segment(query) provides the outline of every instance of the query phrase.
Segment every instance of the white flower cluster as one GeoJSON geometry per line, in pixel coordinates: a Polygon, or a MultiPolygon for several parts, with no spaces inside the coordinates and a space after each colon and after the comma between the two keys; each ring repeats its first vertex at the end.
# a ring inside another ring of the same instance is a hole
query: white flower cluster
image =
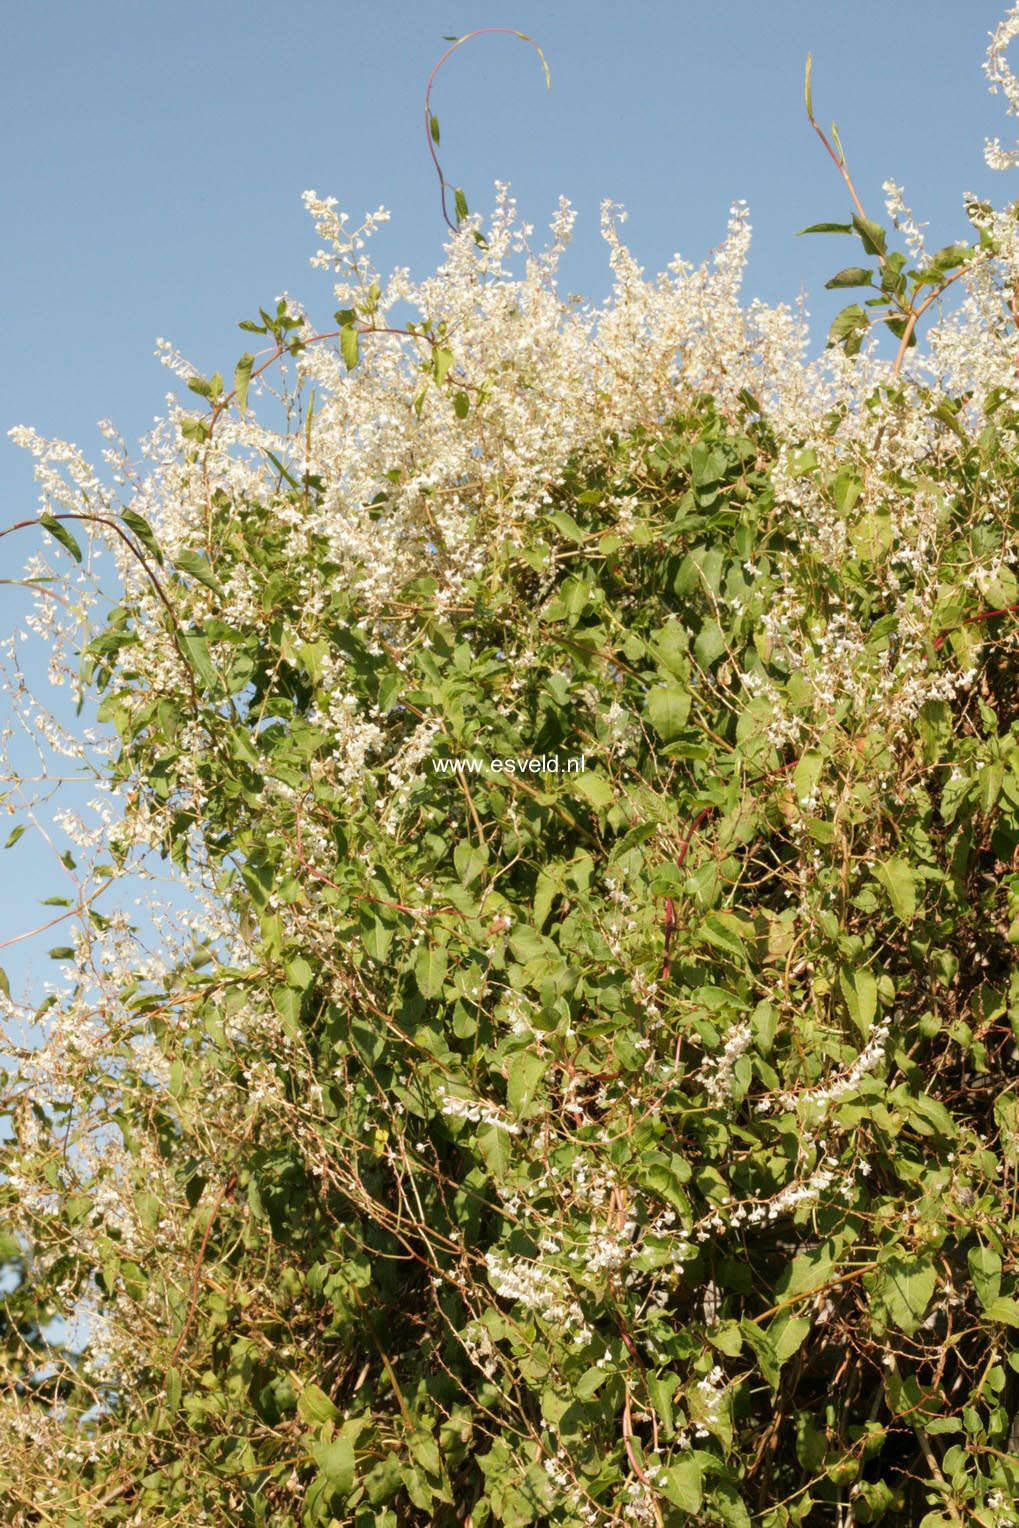
{"type": "MultiPolygon", "coordinates": [[[[794,1092],[784,1092],[778,1095],[777,1103],[786,1110],[794,1110],[805,1105],[822,1113],[856,1091],[862,1078],[875,1070],[882,1061],[891,1027],[890,1021],[886,1019],[874,1027],[866,1046],[849,1068],[826,1081],[823,1086],[794,1092]]],[[[757,1104],[756,1111],[763,1114],[771,1112],[775,1101],[766,1097],[757,1104]]]]}
{"type": "Polygon", "coordinates": [[[511,1134],[520,1134],[520,1125],[506,1118],[496,1105],[487,1101],[467,1099],[451,1094],[440,1084],[436,1090],[440,1097],[440,1109],[445,1116],[493,1127],[511,1134]]]}
{"type": "Polygon", "coordinates": [[[541,1262],[519,1257],[508,1259],[491,1252],[485,1255],[489,1284],[497,1295],[520,1305],[569,1334],[578,1347],[592,1340],[593,1333],[578,1303],[570,1294],[562,1276],[541,1262]]]}
{"type": "Polygon", "coordinates": [[[752,1042],[752,1030],[749,1021],[742,1021],[732,1026],[728,1032],[722,1052],[716,1057],[707,1057],[699,1069],[712,1105],[721,1105],[731,1097],[733,1070],[738,1059],[746,1053],[752,1042]]]}
{"type": "MultiPolygon", "coordinates": [[[[1007,110],[1010,115],[1019,114],[1019,81],[1006,61],[1007,49],[1019,34],[1019,4],[1015,4],[992,34],[985,60],[984,69],[991,93],[1003,92],[1007,102],[1007,110]]],[[[998,138],[985,142],[984,156],[989,167],[998,170],[1005,170],[1019,165],[1019,150],[1005,151],[998,138]]]]}

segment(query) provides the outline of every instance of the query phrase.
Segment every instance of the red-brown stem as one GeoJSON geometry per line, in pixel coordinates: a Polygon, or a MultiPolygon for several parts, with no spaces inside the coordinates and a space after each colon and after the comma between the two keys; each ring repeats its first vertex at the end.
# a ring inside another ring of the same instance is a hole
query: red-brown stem
{"type": "Polygon", "coordinates": [[[918,308],[910,312],[900,343],[893,369],[893,375],[898,377],[912,335],[919,320],[931,305],[942,296],[945,290],[955,281],[972,269],[972,264],[968,263],[960,268],[942,282],[925,300],[918,308]]]}
{"type": "MultiPolygon", "coordinates": [[[[451,220],[448,214],[446,200],[447,184],[438,157],[431,129],[432,115],[430,105],[431,91],[438,72],[453,53],[466,42],[482,35],[491,34],[512,35],[537,47],[532,40],[513,28],[489,26],[471,32],[456,40],[443,54],[434,67],[427,82],[424,100],[424,127],[429,153],[439,179],[442,213],[445,223],[455,233],[459,225],[451,220]]],[[[544,63],[543,55],[538,47],[539,55],[544,63]]]]}
{"type": "Polygon", "coordinates": [[[848,170],[844,157],[836,152],[811,112],[808,120],[835,164],[846,184],[858,214],[861,220],[866,220],[866,215],[848,170]]]}

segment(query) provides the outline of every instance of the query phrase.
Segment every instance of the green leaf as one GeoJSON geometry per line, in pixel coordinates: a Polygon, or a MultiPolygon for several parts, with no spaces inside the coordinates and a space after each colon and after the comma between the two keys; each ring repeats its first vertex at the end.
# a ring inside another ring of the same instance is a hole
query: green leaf
{"type": "Polygon", "coordinates": [[[330,1421],[335,1422],[341,1420],[341,1413],[322,1389],[316,1383],[309,1383],[302,1390],[297,1402],[297,1411],[301,1419],[312,1426],[330,1421]]]}
{"type": "Polygon", "coordinates": [[[67,946],[59,946],[50,949],[47,953],[50,958],[57,959],[72,959],[75,955],[75,951],[73,947],[67,946]]]}
{"type": "Polygon", "coordinates": [[[732,915],[720,912],[708,916],[700,926],[697,936],[698,942],[707,942],[735,959],[742,964],[747,964],[747,953],[743,940],[740,926],[732,915]]]}
{"type": "Polygon", "coordinates": [[[0,966],[0,993],[9,1000],[11,996],[9,979],[5,970],[0,966]]]}
{"type": "Polygon", "coordinates": [[[663,742],[668,743],[678,737],[685,727],[691,708],[691,695],[688,689],[673,685],[652,687],[648,695],[647,710],[652,723],[663,742]]]}
{"type": "Polygon", "coordinates": [[[667,1158],[657,1153],[655,1160],[645,1160],[638,1172],[638,1181],[643,1191],[655,1194],[666,1201],[682,1214],[689,1211],[689,1201],[683,1190],[681,1179],[667,1158]]]}
{"type": "Polygon", "coordinates": [[[435,145],[438,146],[440,142],[440,131],[438,118],[434,113],[430,113],[430,120],[429,125],[431,137],[435,145]]]}
{"type": "Polygon", "coordinates": [[[852,968],[843,966],[839,973],[839,983],[852,1019],[864,1037],[868,1037],[876,1013],[877,1003],[877,982],[872,972],[866,967],[852,968]]]}
{"type": "Polygon", "coordinates": [[[25,824],[18,824],[12,831],[4,845],[5,848],[9,848],[17,843],[27,830],[25,824]]]}
{"type": "Polygon", "coordinates": [[[60,521],[48,513],[44,513],[39,518],[42,525],[73,557],[80,564],[82,560],[82,551],[76,539],[60,521]]]}
{"type": "Polygon", "coordinates": [[[798,230],[797,236],[812,234],[852,234],[854,230],[852,224],[828,222],[822,222],[798,230]]]}
{"type": "Polygon", "coordinates": [[[816,750],[808,750],[800,758],[793,772],[793,786],[796,795],[802,806],[810,798],[823,770],[824,756],[816,750]]]}
{"type": "Polygon", "coordinates": [[[419,949],[415,960],[414,971],[416,981],[422,996],[427,1000],[433,1000],[439,996],[443,988],[447,970],[447,954],[444,946],[432,945],[422,945],[419,949]]]}
{"type": "Polygon", "coordinates": [[[602,774],[589,770],[584,770],[571,778],[572,787],[588,800],[596,809],[602,809],[612,804],[614,795],[611,784],[602,774]]]}
{"type": "Polygon", "coordinates": [[[986,1312],[998,1299],[1000,1294],[1002,1263],[1000,1256],[989,1247],[978,1246],[970,1249],[967,1258],[970,1273],[980,1302],[986,1312]]]}
{"type": "Polygon", "coordinates": [[[867,254],[883,257],[885,253],[887,238],[885,230],[878,224],[870,219],[854,216],[852,220],[853,227],[861,239],[867,254]]]}
{"type": "Polygon", "coordinates": [[[560,510],[549,515],[549,520],[567,539],[575,544],[583,542],[586,533],[568,512],[560,510]]]}
{"type": "Polygon", "coordinates": [[[219,681],[212,663],[207,640],[201,632],[181,633],[180,641],[186,658],[197,675],[208,688],[213,689],[218,686],[219,681]]]}
{"type": "Polygon", "coordinates": [[[533,1052],[528,1051],[515,1054],[509,1065],[507,1080],[507,1104],[517,1118],[524,1116],[529,1110],[536,1091],[544,1076],[547,1068],[547,1060],[533,1052]]]}
{"type": "Polygon", "coordinates": [[[773,1342],[776,1358],[780,1367],[798,1351],[811,1329],[811,1320],[805,1316],[791,1315],[776,1321],[768,1330],[773,1342]]]}
{"type": "Polygon", "coordinates": [[[853,973],[853,983],[858,999],[860,1021],[865,1030],[869,1029],[876,1015],[877,1001],[877,983],[872,971],[862,966],[853,973]]]}
{"type": "Polygon", "coordinates": [[[999,1297],[986,1308],[985,1315],[989,1321],[997,1322],[1014,1327],[1019,1327],[1019,1301],[1010,1297],[999,1297]]]}
{"type": "Polygon", "coordinates": [[[849,356],[858,353],[861,345],[863,335],[869,327],[869,319],[861,306],[854,304],[842,310],[833,321],[828,334],[828,346],[842,344],[849,356]]]}
{"type": "Polygon", "coordinates": [[[165,1393],[167,1411],[173,1416],[180,1408],[182,1393],[182,1380],[180,1370],[174,1366],[167,1370],[166,1378],[165,1393]]]}
{"type": "Polygon", "coordinates": [[[252,353],[245,352],[236,365],[234,373],[234,387],[238,409],[245,410],[247,406],[248,392],[254,360],[252,353]]]}
{"type": "Polygon", "coordinates": [[[163,556],[150,525],[144,517],[130,509],[124,509],[121,514],[120,518],[142,544],[153,556],[160,565],[163,563],[163,556]]]}
{"type": "Polygon", "coordinates": [[[477,1131],[477,1142],[490,1177],[497,1182],[504,1180],[511,1164],[512,1156],[511,1136],[508,1131],[496,1125],[481,1125],[477,1131]]]}
{"type": "Polygon", "coordinates": [[[894,857],[875,866],[874,874],[884,887],[896,916],[903,922],[908,923],[914,918],[916,911],[916,888],[911,868],[906,860],[894,857]]]}
{"type": "Polygon", "coordinates": [[[702,1502],[702,1473],[700,1465],[694,1454],[690,1453],[680,1457],[656,1477],[656,1487],[671,1504],[692,1515],[699,1514],[702,1502]]]}
{"type": "Polygon", "coordinates": [[[488,860],[488,852],[486,848],[477,846],[463,840],[455,846],[453,855],[454,865],[462,885],[467,886],[480,874],[488,860]]]}
{"type": "Polygon", "coordinates": [[[914,1335],[923,1320],[935,1287],[936,1277],[933,1261],[928,1255],[913,1256],[897,1252],[882,1259],[874,1276],[872,1306],[909,1336],[914,1335]]]}
{"type": "Polygon", "coordinates": [[[785,1302],[801,1295],[809,1294],[824,1288],[834,1271],[834,1260],[829,1245],[823,1245],[811,1251],[797,1254],[789,1265],[786,1272],[776,1283],[776,1296],[785,1302]]]}
{"type": "Polygon", "coordinates": [[[342,357],[349,371],[355,368],[359,360],[359,339],[357,329],[350,324],[342,328],[340,332],[340,345],[342,357]]]}
{"type": "Polygon", "coordinates": [[[226,599],[225,591],[219,582],[206,558],[199,553],[192,551],[183,551],[174,560],[174,565],[179,571],[187,573],[214,592],[222,599],[226,599]]]}
{"type": "MultiPolygon", "coordinates": [[[[674,1414],[672,1401],[673,1395],[680,1378],[674,1374],[661,1376],[650,1370],[646,1376],[645,1381],[649,1398],[657,1414],[663,1425],[666,1436],[671,1437],[674,1433],[674,1414]]],[[[599,1370],[600,1373],[605,1374],[605,1370],[599,1370]]]]}
{"type": "Polygon", "coordinates": [[[838,272],[824,284],[827,290],[868,286],[873,285],[873,272],[867,268],[859,267],[847,267],[838,272]]]}
{"type": "Polygon", "coordinates": [[[442,1464],[437,1444],[433,1436],[428,1431],[419,1431],[408,1438],[408,1448],[415,1461],[426,1473],[434,1478],[442,1478],[442,1464]]]}
{"type": "Polygon", "coordinates": [[[468,394],[463,391],[458,391],[453,398],[453,404],[454,412],[457,418],[463,420],[468,416],[470,409],[470,400],[468,394]]]}
{"type": "Polygon", "coordinates": [[[312,1444],[312,1453],[318,1468],[336,1492],[345,1497],[353,1490],[356,1470],[355,1454],[352,1441],[341,1435],[328,1442],[312,1444]]]}
{"type": "Polygon", "coordinates": [[[436,383],[441,386],[454,362],[454,356],[452,351],[445,347],[439,347],[433,354],[433,366],[436,383]]]}
{"type": "Polygon", "coordinates": [[[461,188],[456,188],[454,198],[456,215],[458,222],[462,222],[467,218],[469,209],[466,198],[461,188]]]}

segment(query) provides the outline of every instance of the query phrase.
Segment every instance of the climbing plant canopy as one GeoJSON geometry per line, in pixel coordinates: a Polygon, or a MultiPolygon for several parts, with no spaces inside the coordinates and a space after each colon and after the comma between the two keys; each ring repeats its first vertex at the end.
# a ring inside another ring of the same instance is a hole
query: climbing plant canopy
{"type": "MultiPolygon", "coordinates": [[[[854,252],[829,285],[860,290],[816,355],[799,312],[740,298],[750,222],[739,204],[714,255],[648,281],[621,237],[619,208],[602,210],[613,294],[601,308],[568,301],[555,282],[574,216],[564,201],[536,252],[504,187],[485,221],[439,176],[452,228],[442,265],[424,281],[374,271],[367,242],[383,211],[353,229],[330,199],[307,193],[336,315],[324,326],[288,297],[243,324],[253,346],[225,376],[203,377],[167,347],[182,393],[133,457],[111,437],[106,471],[22,427],[40,484],[39,542],[26,569],[58,679],[99,708],[95,732],[48,732],[97,782],[95,811],[68,818],[77,895],[59,912],[61,982],[42,1004],[43,1037],[4,1079],[0,1252],[9,1261],[0,1388],[0,1500],[10,1523],[73,1525],[443,1525],[1015,1523],[1019,1483],[1019,1065],[1019,659],[1019,218],[969,201],[966,242],[929,253],[896,185],[878,222],[860,204],[838,139],[816,127],[808,74],[807,111],[847,184],[848,222],[821,225],[854,252]],[[84,1333],[80,1343],[42,1340],[55,1311],[84,1333]],[[151,926],[130,909],[138,885],[149,888],[151,926]]],[[[1019,31],[1017,6],[991,41],[989,76],[1019,106],[1004,50],[1019,31]]]]}

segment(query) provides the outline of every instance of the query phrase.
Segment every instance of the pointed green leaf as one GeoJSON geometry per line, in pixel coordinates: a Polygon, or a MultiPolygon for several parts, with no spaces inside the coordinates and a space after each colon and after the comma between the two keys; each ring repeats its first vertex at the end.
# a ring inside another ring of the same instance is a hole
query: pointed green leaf
{"type": "Polygon", "coordinates": [[[993,1301],[985,1310],[985,1314],[988,1320],[1014,1327],[1019,1327],[1019,1301],[1012,1297],[1002,1296],[993,1301]]]}
{"type": "Polygon", "coordinates": [[[455,846],[453,856],[455,869],[462,885],[467,886],[478,876],[488,860],[488,852],[486,848],[474,845],[464,839],[455,846]]]}
{"type": "Polygon", "coordinates": [[[251,353],[245,352],[237,363],[234,373],[234,387],[238,409],[245,410],[247,406],[248,392],[254,359],[251,353]]]}
{"type": "Polygon", "coordinates": [[[873,273],[869,269],[861,267],[848,267],[841,270],[824,284],[827,290],[852,287],[869,286],[873,284],[873,273]]]}
{"type": "Polygon", "coordinates": [[[978,1246],[970,1249],[967,1258],[970,1272],[978,1298],[986,1312],[998,1299],[1000,1294],[1002,1270],[1002,1261],[999,1255],[989,1247],[978,1246]]]}
{"type": "Polygon", "coordinates": [[[911,1337],[920,1326],[934,1291],[936,1276],[932,1259],[927,1256],[918,1256],[897,1252],[881,1261],[874,1276],[872,1305],[879,1315],[892,1322],[911,1337]]]}
{"type": "Polygon", "coordinates": [[[355,368],[359,360],[359,344],[358,331],[353,326],[347,325],[342,328],[340,334],[340,344],[342,357],[349,371],[355,368]]]}
{"type": "Polygon", "coordinates": [[[887,237],[884,229],[878,224],[870,219],[854,216],[852,220],[853,227],[861,239],[867,253],[880,257],[885,254],[887,237]]]}
{"type": "Polygon", "coordinates": [[[447,347],[440,347],[435,351],[433,359],[434,375],[439,386],[444,382],[445,378],[454,362],[454,355],[447,347]]]}
{"type": "Polygon", "coordinates": [[[859,350],[862,337],[869,327],[869,321],[863,308],[857,304],[853,304],[840,311],[831,324],[828,337],[829,346],[842,344],[849,355],[856,354],[859,350]]]}
{"type": "Polygon", "coordinates": [[[740,929],[734,918],[723,913],[709,915],[700,926],[696,941],[708,943],[743,964],[747,964],[747,952],[742,939],[740,929]]]}
{"type": "Polygon", "coordinates": [[[886,890],[893,909],[899,919],[906,923],[911,922],[916,912],[916,888],[911,868],[906,860],[894,857],[875,866],[874,873],[886,890]]]}
{"type": "Polygon", "coordinates": [[[700,1464],[692,1452],[681,1456],[656,1476],[656,1487],[668,1501],[686,1513],[696,1517],[700,1512],[702,1501],[702,1473],[700,1464]]]}
{"type": "Polygon", "coordinates": [[[348,1495],[353,1489],[355,1477],[355,1455],[353,1445],[349,1439],[341,1435],[328,1442],[312,1444],[312,1452],[319,1470],[336,1492],[343,1496],[348,1495]]]}
{"type": "Polygon", "coordinates": [[[525,1051],[515,1055],[509,1065],[507,1081],[507,1104],[518,1119],[527,1113],[547,1067],[547,1060],[533,1052],[525,1051]]]}
{"type": "Polygon", "coordinates": [[[422,945],[419,949],[415,960],[414,971],[416,981],[422,996],[429,1000],[437,998],[441,993],[447,972],[447,955],[444,947],[435,945],[422,945]]]}
{"type": "Polygon", "coordinates": [[[142,544],[153,556],[159,564],[163,564],[163,556],[151,527],[145,518],[131,509],[124,509],[120,518],[142,544]]]}
{"type": "Polygon", "coordinates": [[[197,675],[208,688],[215,688],[218,684],[218,678],[212,663],[207,640],[201,632],[182,633],[180,640],[184,655],[197,675]]]}
{"type": "Polygon", "coordinates": [[[588,800],[597,810],[610,806],[615,799],[611,783],[602,775],[590,770],[584,770],[572,778],[571,787],[588,800]]]}
{"type": "Polygon", "coordinates": [[[477,1142],[489,1175],[496,1182],[502,1181],[508,1172],[512,1161],[512,1137],[508,1131],[496,1125],[489,1124],[480,1126],[477,1131],[477,1142]]]}
{"type": "Polygon", "coordinates": [[[47,513],[40,515],[40,522],[44,527],[73,557],[78,563],[82,563],[82,551],[76,539],[60,521],[47,513]]]}
{"type": "Polygon", "coordinates": [[[183,551],[174,560],[174,565],[179,571],[189,574],[218,595],[222,599],[226,599],[226,594],[205,557],[199,553],[192,551],[183,551]]]}
{"type": "Polygon", "coordinates": [[[802,806],[809,801],[822,772],[824,764],[824,756],[816,750],[808,750],[800,758],[793,772],[793,786],[798,800],[802,806]]]}
{"type": "Polygon", "coordinates": [[[297,1413],[303,1421],[312,1425],[320,1424],[329,1421],[335,1422],[340,1420],[341,1413],[322,1389],[316,1383],[309,1383],[302,1390],[297,1402],[297,1413]]]}
{"type": "Polygon", "coordinates": [[[674,685],[670,686],[654,686],[648,694],[647,707],[649,718],[664,743],[672,742],[684,730],[691,708],[691,695],[688,689],[674,685]]]}

